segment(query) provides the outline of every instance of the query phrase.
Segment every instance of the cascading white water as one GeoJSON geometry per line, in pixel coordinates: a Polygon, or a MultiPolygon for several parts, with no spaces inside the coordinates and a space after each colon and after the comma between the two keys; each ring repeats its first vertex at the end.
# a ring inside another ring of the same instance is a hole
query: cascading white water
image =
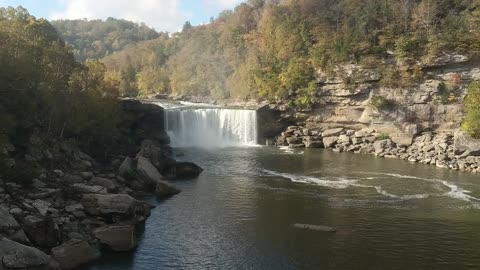
{"type": "Polygon", "coordinates": [[[257,116],[255,110],[243,110],[220,108],[205,108],[185,107],[183,108],[166,109],[165,113],[166,117],[166,129],[171,138],[171,143],[173,147],[219,147],[242,146],[251,146],[257,144],[257,116]]]}

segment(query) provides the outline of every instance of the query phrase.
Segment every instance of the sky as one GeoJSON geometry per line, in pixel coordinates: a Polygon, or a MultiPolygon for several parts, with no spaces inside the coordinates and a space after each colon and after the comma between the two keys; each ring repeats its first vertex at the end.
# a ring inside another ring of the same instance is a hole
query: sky
{"type": "Polygon", "coordinates": [[[22,6],[30,11],[28,12],[38,18],[46,18],[50,20],[61,19],[104,19],[112,17],[130,20],[136,22],[143,22],[159,31],[178,32],[186,20],[195,25],[209,22],[211,17],[215,17],[222,11],[226,9],[232,9],[243,0],[0,0],[0,6],[4,7],[9,6],[22,6]]]}

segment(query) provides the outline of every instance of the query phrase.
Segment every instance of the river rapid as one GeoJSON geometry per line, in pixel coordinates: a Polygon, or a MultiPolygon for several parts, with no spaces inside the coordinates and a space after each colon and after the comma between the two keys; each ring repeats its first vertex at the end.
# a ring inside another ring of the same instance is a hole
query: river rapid
{"type": "Polygon", "coordinates": [[[195,162],[206,169],[198,179],[174,183],[184,192],[165,201],[149,200],[156,206],[147,222],[135,254],[108,254],[98,264],[85,268],[90,270],[211,269],[480,269],[480,178],[475,175],[397,160],[382,159],[370,155],[340,154],[318,149],[295,150],[270,147],[229,147],[213,149],[179,148],[175,149],[178,158],[195,162]],[[336,234],[295,228],[296,223],[330,226],[337,229],[336,234]]]}

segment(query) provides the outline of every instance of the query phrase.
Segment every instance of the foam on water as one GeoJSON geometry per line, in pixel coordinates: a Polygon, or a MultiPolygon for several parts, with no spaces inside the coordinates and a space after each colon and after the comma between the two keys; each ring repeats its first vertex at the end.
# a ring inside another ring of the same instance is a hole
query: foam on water
{"type": "MultiPolygon", "coordinates": [[[[408,175],[397,174],[391,173],[369,173],[372,174],[378,174],[392,177],[396,178],[407,179],[413,179],[435,183],[439,183],[446,187],[448,187],[450,190],[439,196],[444,196],[460,200],[471,203],[474,205],[480,206],[480,199],[470,195],[471,191],[463,189],[458,186],[457,185],[447,181],[439,179],[425,178],[408,175]]],[[[435,194],[429,194],[429,196],[433,196],[435,194]]]]}
{"type": "Polygon", "coordinates": [[[378,186],[374,186],[374,187],[377,192],[378,193],[384,196],[401,200],[423,199],[430,197],[430,194],[422,194],[404,195],[396,195],[388,192],[383,189],[382,187],[378,186]]]}
{"type": "Polygon", "coordinates": [[[302,151],[294,150],[294,149],[287,146],[281,146],[278,148],[284,152],[284,153],[289,154],[295,154],[300,155],[304,154],[304,151],[302,151]]]}
{"type": "Polygon", "coordinates": [[[470,203],[472,208],[480,208],[480,199],[469,195],[471,191],[463,189],[454,184],[444,180],[424,178],[414,176],[389,173],[370,173],[373,174],[379,174],[396,178],[409,179],[413,179],[435,183],[439,183],[450,189],[449,191],[442,194],[425,193],[421,194],[396,195],[386,191],[383,187],[376,185],[367,185],[359,183],[362,180],[369,180],[378,179],[378,177],[355,178],[355,179],[343,177],[330,178],[324,177],[321,178],[297,174],[283,173],[267,170],[263,170],[261,171],[267,175],[277,176],[291,180],[293,182],[299,183],[312,184],[335,189],[344,189],[351,187],[367,188],[368,189],[373,188],[377,193],[389,198],[400,200],[416,200],[425,199],[434,196],[444,196],[470,203]]]}
{"type": "Polygon", "coordinates": [[[358,181],[357,179],[337,178],[335,180],[331,180],[324,178],[318,178],[309,176],[292,174],[286,173],[282,173],[269,170],[261,170],[268,175],[278,176],[284,178],[291,180],[293,182],[299,183],[314,184],[326,187],[337,189],[345,189],[356,184],[358,181]]]}

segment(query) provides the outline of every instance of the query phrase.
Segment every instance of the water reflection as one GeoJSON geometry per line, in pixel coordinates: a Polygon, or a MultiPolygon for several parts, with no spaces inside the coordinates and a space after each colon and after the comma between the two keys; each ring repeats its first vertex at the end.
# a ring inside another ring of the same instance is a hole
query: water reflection
{"type": "Polygon", "coordinates": [[[205,168],[205,172],[195,181],[175,183],[183,190],[181,194],[159,204],[146,224],[145,234],[133,259],[129,256],[107,257],[102,264],[89,269],[463,269],[477,269],[480,265],[480,257],[477,252],[480,245],[480,210],[474,208],[480,189],[477,176],[400,161],[349,154],[338,154],[325,151],[307,150],[301,154],[288,154],[275,148],[232,148],[214,151],[200,150],[182,150],[185,160],[193,160],[205,168]],[[339,229],[334,235],[293,228],[294,223],[327,225],[339,229]],[[458,196],[447,196],[452,188],[444,183],[458,187],[458,196]],[[419,194],[429,194],[424,197],[404,197],[419,194]],[[341,184],[345,179],[350,181],[346,187],[341,184]],[[462,198],[461,194],[471,196],[471,200],[462,198]]]}

